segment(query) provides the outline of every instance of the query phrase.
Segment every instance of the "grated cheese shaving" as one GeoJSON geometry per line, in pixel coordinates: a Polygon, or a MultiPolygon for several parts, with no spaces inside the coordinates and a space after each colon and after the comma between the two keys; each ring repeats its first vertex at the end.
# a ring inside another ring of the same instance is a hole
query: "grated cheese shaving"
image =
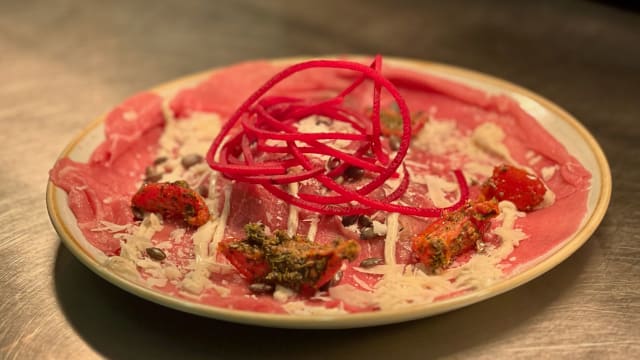
{"type": "Polygon", "coordinates": [[[399,213],[393,213],[388,216],[387,221],[387,229],[385,241],[384,252],[384,258],[386,264],[396,264],[396,244],[398,240],[399,228],[399,213]]]}
{"type": "Polygon", "coordinates": [[[231,197],[232,189],[231,184],[227,184],[224,189],[224,201],[223,208],[222,212],[217,220],[217,224],[214,235],[209,247],[209,254],[214,257],[217,252],[217,247],[223,237],[229,215],[231,203],[231,197]]]}
{"type": "MultiPolygon", "coordinates": [[[[297,233],[299,216],[298,218],[298,208],[293,205],[289,205],[289,214],[287,224],[287,232],[289,236],[293,236],[297,233]]],[[[291,183],[287,186],[289,187],[289,191],[293,196],[297,196],[299,187],[299,183],[291,183]]]]}

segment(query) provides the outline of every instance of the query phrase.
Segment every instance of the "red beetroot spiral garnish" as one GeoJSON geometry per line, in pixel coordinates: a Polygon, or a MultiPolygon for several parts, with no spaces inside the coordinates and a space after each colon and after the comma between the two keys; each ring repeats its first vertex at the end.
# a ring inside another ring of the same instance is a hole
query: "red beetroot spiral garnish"
{"type": "Polygon", "coordinates": [[[249,97],[235,112],[223,126],[207,153],[206,160],[211,168],[220,172],[226,177],[237,181],[258,184],[280,199],[301,208],[327,215],[349,215],[370,213],[378,210],[425,217],[440,217],[443,212],[457,209],[468,200],[468,188],[462,172],[457,169],[454,173],[460,188],[459,201],[447,208],[427,208],[399,205],[391,203],[403,195],[409,185],[409,175],[403,165],[402,175],[396,173],[409,149],[411,138],[411,118],[406,103],[394,85],[381,75],[382,59],[378,54],[370,66],[346,60],[313,60],[299,63],[286,68],[274,76],[249,97]],[[314,68],[342,69],[360,73],[359,77],[335,97],[318,101],[282,96],[273,97],[265,96],[274,86],[296,73],[314,68]],[[380,99],[383,87],[393,97],[402,118],[402,136],[395,156],[391,159],[381,144],[380,99]],[[372,109],[370,116],[355,112],[345,106],[344,99],[366,80],[373,81],[372,109]],[[311,116],[323,117],[350,126],[351,132],[302,132],[294,125],[311,116]],[[331,192],[327,196],[302,192],[294,196],[281,186],[314,178],[331,192]],[[369,181],[357,188],[349,188],[335,181],[352,165],[371,173],[369,181]],[[382,186],[389,178],[403,176],[396,189],[379,200],[367,196],[382,186]],[[327,169],[317,161],[319,156],[339,159],[340,163],[335,168],[327,169]],[[338,148],[330,145],[327,141],[339,141],[354,145],[338,148]],[[229,136],[234,126],[239,132],[229,136]],[[373,157],[364,157],[368,151],[373,157]]]}

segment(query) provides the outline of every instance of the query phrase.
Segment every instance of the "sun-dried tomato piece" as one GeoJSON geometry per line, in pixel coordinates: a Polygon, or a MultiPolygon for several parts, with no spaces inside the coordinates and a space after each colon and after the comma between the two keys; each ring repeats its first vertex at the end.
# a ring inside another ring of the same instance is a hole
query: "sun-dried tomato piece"
{"type": "Polygon", "coordinates": [[[132,198],[132,207],[134,214],[142,211],[146,212],[161,213],[163,217],[182,220],[187,224],[193,226],[198,226],[202,225],[208,221],[210,217],[210,213],[204,200],[199,194],[190,188],[186,182],[182,181],[177,181],[170,183],[148,183],[142,186],[132,198]]]}
{"type": "Polygon", "coordinates": [[[521,211],[531,211],[543,201],[544,196],[546,189],[541,180],[534,175],[529,173],[522,169],[517,168],[510,165],[501,165],[494,168],[493,175],[483,185],[481,189],[483,196],[487,199],[495,198],[499,201],[507,200],[513,203],[521,211]]]}
{"type": "Polygon", "coordinates": [[[438,271],[449,266],[455,257],[475,246],[477,242],[482,240],[483,236],[489,225],[490,219],[499,213],[498,205],[495,200],[469,203],[457,210],[446,214],[441,218],[428,226],[424,232],[412,238],[412,250],[419,260],[431,271],[438,271]]]}
{"type": "Polygon", "coordinates": [[[312,295],[318,289],[331,280],[342,265],[343,260],[353,261],[360,252],[360,245],[355,240],[337,240],[329,244],[320,244],[312,242],[300,235],[290,236],[285,231],[277,230],[271,235],[266,235],[264,231],[264,225],[252,223],[245,226],[246,238],[241,240],[229,239],[220,243],[218,249],[249,282],[284,286],[294,290],[305,296],[312,295]]]}

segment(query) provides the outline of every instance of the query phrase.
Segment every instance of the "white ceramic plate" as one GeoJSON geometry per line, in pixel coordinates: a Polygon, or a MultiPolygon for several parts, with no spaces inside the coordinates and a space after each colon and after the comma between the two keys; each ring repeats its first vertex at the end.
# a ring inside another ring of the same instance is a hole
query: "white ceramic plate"
{"type": "MultiPolygon", "coordinates": [[[[277,315],[225,309],[196,303],[164,294],[123,278],[101,265],[105,255],[91,246],[83,236],[76,224],[76,220],[68,205],[66,193],[49,182],[46,195],[49,214],[54,227],[67,247],[81,262],[106,280],[140,297],[179,310],[212,318],[254,325],[290,328],[343,328],[371,326],[398,322],[430,316],[463,307],[497,295],[521,285],[539,276],[554,267],[574,253],[593,233],[603,218],[609,203],[611,192],[611,176],[607,161],[601,149],[593,137],[576,119],[556,105],[540,96],[513,84],[487,75],[446,65],[410,60],[385,58],[386,63],[393,63],[453,80],[492,93],[504,93],[518,101],[524,110],[530,113],[584,165],[592,174],[587,213],[581,225],[574,235],[539,259],[537,263],[526,270],[484,288],[442,301],[417,305],[413,307],[394,310],[342,315],[277,315]]],[[[94,149],[104,140],[103,129],[104,116],[92,122],[65,148],[60,157],[69,157],[78,161],[86,161],[94,149]]],[[[206,72],[171,82],[153,89],[162,94],[168,94],[203,80],[211,72],[206,72]]],[[[295,62],[304,59],[298,58],[277,59],[275,62],[295,62]]]]}

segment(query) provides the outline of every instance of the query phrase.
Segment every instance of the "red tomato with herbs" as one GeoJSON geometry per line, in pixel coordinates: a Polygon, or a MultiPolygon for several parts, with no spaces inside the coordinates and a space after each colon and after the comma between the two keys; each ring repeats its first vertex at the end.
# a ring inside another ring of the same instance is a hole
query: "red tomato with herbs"
{"type": "Polygon", "coordinates": [[[515,204],[518,210],[530,212],[543,201],[546,188],[542,181],[534,175],[529,173],[522,169],[514,167],[510,165],[501,165],[494,168],[493,175],[483,184],[481,191],[484,197],[488,199],[495,198],[499,201],[507,200],[515,204]]]}
{"type": "Polygon", "coordinates": [[[132,207],[134,214],[140,211],[158,213],[162,214],[164,217],[182,220],[190,226],[201,226],[209,220],[210,214],[207,206],[203,198],[196,192],[190,188],[186,182],[182,181],[168,183],[149,183],[142,186],[132,198],[132,207]]]}
{"type": "Polygon", "coordinates": [[[218,244],[218,249],[243,276],[250,283],[259,283],[273,285],[282,285],[298,292],[304,296],[311,296],[321,287],[330,281],[341,267],[344,260],[352,261],[357,257],[360,251],[360,245],[355,240],[337,240],[331,243],[323,244],[312,242],[299,235],[289,236],[283,231],[277,230],[271,235],[265,234],[263,225],[251,223],[245,226],[246,238],[240,240],[236,239],[228,239],[218,244]]]}
{"type": "Polygon", "coordinates": [[[419,261],[432,271],[439,271],[449,266],[455,257],[474,247],[478,241],[482,241],[484,234],[490,225],[490,219],[496,216],[499,212],[497,201],[493,200],[467,203],[464,207],[446,214],[441,218],[432,223],[420,234],[412,237],[412,249],[419,261]]]}

